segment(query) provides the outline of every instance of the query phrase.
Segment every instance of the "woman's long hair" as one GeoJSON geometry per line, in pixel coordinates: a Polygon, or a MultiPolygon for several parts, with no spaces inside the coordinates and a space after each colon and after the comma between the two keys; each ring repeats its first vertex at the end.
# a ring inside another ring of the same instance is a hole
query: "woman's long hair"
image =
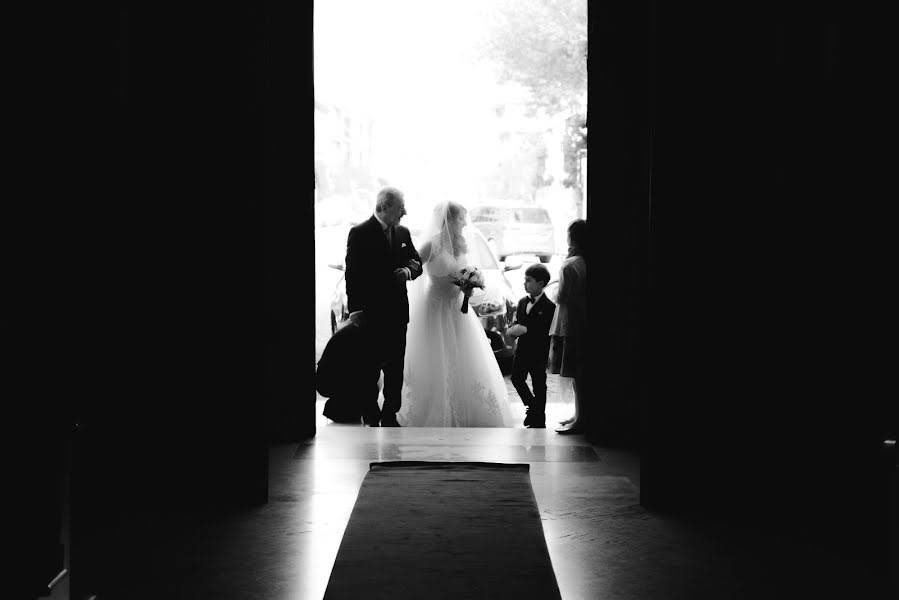
{"type": "Polygon", "coordinates": [[[467,214],[467,210],[460,204],[449,200],[447,210],[447,225],[451,233],[454,251],[456,256],[467,253],[467,242],[465,238],[462,234],[462,227],[458,227],[456,223],[458,219],[467,214]]]}
{"type": "Polygon", "coordinates": [[[459,203],[452,201],[444,201],[435,206],[427,239],[431,239],[434,243],[434,251],[445,250],[458,257],[467,253],[467,243],[462,228],[456,225],[459,218],[467,213],[467,209],[459,203]]]}
{"type": "Polygon", "coordinates": [[[576,219],[569,224],[567,231],[569,247],[568,257],[579,256],[586,258],[588,234],[587,221],[583,219],[576,219]]]}

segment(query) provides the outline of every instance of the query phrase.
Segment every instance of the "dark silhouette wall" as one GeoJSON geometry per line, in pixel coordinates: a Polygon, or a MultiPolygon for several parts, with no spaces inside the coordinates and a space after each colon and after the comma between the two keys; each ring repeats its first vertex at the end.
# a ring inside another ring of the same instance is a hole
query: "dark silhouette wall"
{"type": "MultiPolygon", "coordinates": [[[[280,13],[248,7],[242,11],[77,12],[21,20],[31,61],[11,98],[23,132],[9,166],[24,190],[10,202],[11,245],[19,251],[7,274],[11,296],[2,321],[9,376],[5,404],[24,450],[8,486],[30,533],[22,539],[23,581],[34,587],[58,565],[56,498],[71,516],[73,586],[90,591],[110,566],[98,558],[119,497],[151,511],[199,510],[263,502],[267,493],[267,445],[313,436],[314,290],[313,264],[311,6],[280,13]],[[71,503],[58,490],[71,477],[71,503]],[[58,497],[31,502],[34,489],[58,497]]],[[[713,15],[650,3],[590,4],[590,219],[597,236],[591,258],[590,327],[597,348],[590,391],[597,408],[587,438],[595,443],[640,446],[642,502],[653,509],[698,512],[788,529],[827,546],[851,548],[882,573],[890,546],[888,516],[894,504],[895,455],[883,452],[882,439],[896,435],[895,411],[875,382],[889,367],[868,335],[885,330],[877,316],[887,267],[876,262],[887,240],[870,173],[876,151],[865,132],[881,131],[886,83],[875,32],[851,30],[848,18],[824,5],[802,14],[782,8],[748,12],[719,8],[713,15]]]]}
{"type": "Polygon", "coordinates": [[[280,15],[248,4],[243,10],[81,9],[65,15],[34,15],[22,21],[29,51],[21,85],[15,85],[18,118],[25,126],[14,168],[23,183],[9,220],[18,235],[8,238],[19,257],[7,283],[18,292],[4,315],[3,330],[10,374],[4,395],[25,454],[10,482],[12,495],[20,500],[24,523],[22,584],[29,592],[44,585],[63,567],[59,543],[61,522],[70,518],[72,590],[95,593],[129,562],[128,554],[111,552],[122,540],[115,524],[123,514],[205,512],[265,502],[268,491],[268,445],[314,435],[314,329],[310,299],[314,297],[313,254],[312,182],[311,4],[280,15]]]}
{"type": "Polygon", "coordinates": [[[652,135],[650,112],[651,91],[650,66],[652,35],[648,3],[610,4],[589,6],[589,93],[588,120],[589,142],[589,182],[588,215],[592,236],[589,256],[589,318],[593,362],[588,370],[588,395],[591,399],[587,439],[596,444],[640,447],[640,411],[648,391],[647,357],[650,345],[647,336],[650,233],[650,167],[652,135]]]}
{"type": "Polygon", "coordinates": [[[853,29],[851,17],[825,4],[805,12],[783,7],[752,11],[719,7],[710,12],[648,2],[605,5],[593,12],[590,75],[590,213],[599,248],[591,267],[591,330],[597,343],[593,400],[598,410],[588,438],[599,444],[625,444],[637,433],[641,455],[641,500],[646,507],[727,520],[790,534],[868,566],[883,585],[894,557],[895,527],[890,525],[896,475],[895,451],[884,450],[883,440],[896,437],[896,404],[874,391],[882,362],[871,341],[883,324],[878,319],[880,234],[871,169],[882,161],[869,133],[879,130],[885,70],[874,26],[853,29]]]}
{"type": "Polygon", "coordinates": [[[266,437],[271,444],[296,441],[315,435],[315,393],[312,383],[315,370],[315,336],[314,303],[315,293],[314,194],[314,139],[312,47],[312,5],[292,8],[270,6],[265,15],[265,68],[257,75],[265,78],[261,91],[264,100],[265,162],[265,222],[266,390],[266,437]]]}

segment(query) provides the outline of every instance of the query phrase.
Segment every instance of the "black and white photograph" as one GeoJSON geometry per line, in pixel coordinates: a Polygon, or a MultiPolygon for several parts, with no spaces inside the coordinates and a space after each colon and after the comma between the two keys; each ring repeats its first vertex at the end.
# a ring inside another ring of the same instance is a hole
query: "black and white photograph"
{"type": "Polygon", "coordinates": [[[899,414],[891,367],[890,215],[894,97],[887,16],[826,3],[813,5],[695,6],[592,0],[319,0],[295,4],[72,7],[17,16],[9,76],[10,160],[5,226],[2,395],[8,410],[11,576],[5,597],[60,600],[558,599],[562,600],[889,599],[899,594],[899,414]]]}

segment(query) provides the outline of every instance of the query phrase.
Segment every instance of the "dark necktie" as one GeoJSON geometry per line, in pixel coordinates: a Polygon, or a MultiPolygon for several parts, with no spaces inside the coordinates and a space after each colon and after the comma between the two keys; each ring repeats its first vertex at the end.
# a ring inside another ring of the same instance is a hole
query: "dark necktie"
{"type": "Polygon", "coordinates": [[[387,231],[388,240],[391,248],[395,248],[395,242],[394,227],[392,226],[388,226],[387,231]]]}

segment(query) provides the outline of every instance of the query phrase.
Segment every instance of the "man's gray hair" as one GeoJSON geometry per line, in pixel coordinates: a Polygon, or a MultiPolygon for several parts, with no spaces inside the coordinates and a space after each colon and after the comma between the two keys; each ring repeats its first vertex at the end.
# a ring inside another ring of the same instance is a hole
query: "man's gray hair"
{"type": "Polygon", "coordinates": [[[393,206],[397,200],[403,199],[403,194],[397,187],[387,186],[380,189],[377,195],[375,209],[376,212],[383,212],[388,208],[393,206]]]}

